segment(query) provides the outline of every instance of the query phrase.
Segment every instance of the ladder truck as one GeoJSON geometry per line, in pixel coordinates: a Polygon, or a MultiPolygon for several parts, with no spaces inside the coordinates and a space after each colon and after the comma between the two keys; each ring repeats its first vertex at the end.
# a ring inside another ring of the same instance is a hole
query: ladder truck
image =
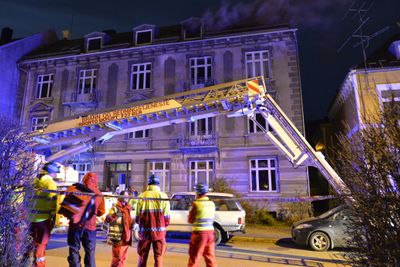
{"type": "Polygon", "coordinates": [[[316,167],[324,176],[339,195],[350,194],[345,184],[320,152],[316,152],[282,110],[267,91],[263,77],[256,77],[226,83],[189,91],[154,98],[129,104],[115,108],[87,113],[77,117],[51,122],[44,129],[31,133],[34,141],[34,150],[58,146],[67,146],[67,148],[47,157],[46,161],[61,161],[71,156],[88,150],[97,144],[106,142],[116,136],[132,132],[188,122],[204,118],[222,115],[231,117],[246,116],[262,129],[266,137],[282,152],[295,168],[301,165],[316,167]],[[255,116],[256,112],[265,118],[269,125],[266,129],[256,121],[255,116]]]}

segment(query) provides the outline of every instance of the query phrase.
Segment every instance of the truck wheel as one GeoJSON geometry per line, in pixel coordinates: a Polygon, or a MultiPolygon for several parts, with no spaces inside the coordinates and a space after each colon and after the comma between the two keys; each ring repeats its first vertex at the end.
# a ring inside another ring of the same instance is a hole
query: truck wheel
{"type": "Polygon", "coordinates": [[[330,239],[328,235],[322,232],[316,232],[311,235],[309,241],[310,248],[316,251],[327,251],[330,247],[330,239]]]}

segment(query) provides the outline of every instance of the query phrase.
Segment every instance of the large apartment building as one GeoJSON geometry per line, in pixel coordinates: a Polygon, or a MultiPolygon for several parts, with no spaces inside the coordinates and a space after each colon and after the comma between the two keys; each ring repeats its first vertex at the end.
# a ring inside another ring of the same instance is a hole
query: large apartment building
{"type": "MultiPolygon", "coordinates": [[[[196,89],[215,84],[261,75],[266,78],[268,90],[300,131],[304,132],[304,122],[296,30],[286,26],[269,28],[265,27],[238,29],[215,32],[205,29],[201,20],[192,18],[176,26],[162,27],[147,24],[136,27],[130,32],[120,33],[111,30],[87,34],[81,39],[71,40],[63,39],[52,45],[34,52],[24,58],[18,65],[27,73],[21,86],[26,92],[22,118],[24,125],[33,131],[44,128],[49,121],[78,116],[88,112],[96,112],[150,98],[196,89]]],[[[144,189],[147,175],[154,172],[160,176],[162,189],[168,192],[191,191],[195,184],[201,182],[211,185],[216,178],[224,178],[237,190],[245,195],[255,197],[309,195],[307,167],[294,169],[284,156],[247,117],[231,118],[218,116],[200,119],[184,124],[178,124],[150,130],[137,131],[112,139],[88,152],[82,153],[67,160],[81,175],[90,170],[97,172],[100,178],[100,187],[104,190],[112,190],[121,183],[134,186],[140,191],[144,189]],[[124,176],[128,179],[118,179],[124,176]]],[[[264,125],[263,117],[259,116],[257,120],[264,125]]]]}

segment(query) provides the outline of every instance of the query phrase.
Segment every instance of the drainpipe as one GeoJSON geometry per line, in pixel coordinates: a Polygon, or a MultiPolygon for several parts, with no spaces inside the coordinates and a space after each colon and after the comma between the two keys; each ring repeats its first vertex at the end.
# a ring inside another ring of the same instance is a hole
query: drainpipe
{"type": "Polygon", "coordinates": [[[20,123],[21,127],[23,125],[23,121],[26,104],[27,98],[27,92],[30,79],[28,72],[28,71],[21,67],[19,63],[17,63],[17,69],[20,71],[25,73],[26,75],[26,82],[24,87],[24,91],[22,103],[21,108],[20,123]]]}

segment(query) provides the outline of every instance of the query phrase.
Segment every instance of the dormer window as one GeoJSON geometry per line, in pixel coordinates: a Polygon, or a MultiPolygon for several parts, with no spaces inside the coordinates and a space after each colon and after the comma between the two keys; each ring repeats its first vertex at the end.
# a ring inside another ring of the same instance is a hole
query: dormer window
{"type": "Polygon", "coordinates": [[[136,34],[135,38],[136,42],[136,45],[146,44],[150,44],[152,43],[153,31],[151,30],[143,30],[141,31],[137,31],[136,34]]]}
{"type": "Polygon", "coordinates": [[[203,36],[203,31],[204,29],[202,20],[198,18],[190,18],[180,23],[182,24],[183,32],[183,38],[186,40],[191,39],[195,39],[202,38],[203,36]]]}
{"type": "Polygon", "coordinates": [[[102,37],[92,37],[87,39],[87,47],[86,45],[87,51],[91,51],[100,50],[102,47],[102,37]]]}

